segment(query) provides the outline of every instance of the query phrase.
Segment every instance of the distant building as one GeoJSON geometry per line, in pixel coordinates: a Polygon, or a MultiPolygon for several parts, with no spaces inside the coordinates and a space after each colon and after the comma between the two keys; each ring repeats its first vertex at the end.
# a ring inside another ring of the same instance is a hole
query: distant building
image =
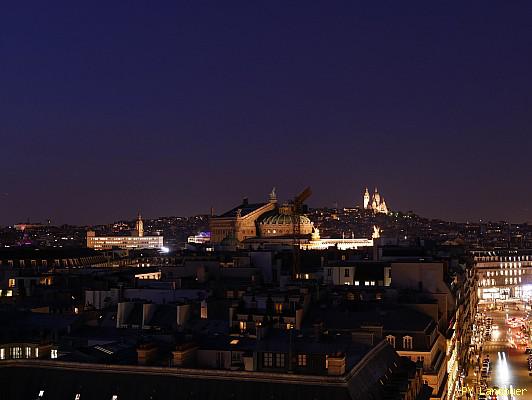
{"type": "Polygon", "coordinates": [[[258,236],[258,219],[266,213],[275,210],[277,205],[277,200],[274,191],[271,192],[269,202],[265,203],[249,203],[245,197],[240,205],[219,216],[211,217],[210,223],[211,237],[211,243],[216,244],[221,243],[225,238],[232,237],[239,241],[258,236]]]}
{"type": "Polygon", "coordinates": [[[340,249],[350,249],[374,245],[372,239],[341,238],[330,238],[324,239],[320,238],[319,230],[306,215],[295,213],[293,203],[288,202],[278,206],[275,189],[269,194],[269,201],[265,203],[249,203],[246,197],[241,204],[219,216],[213,216],[210,221],[211,239],[212,244],[234,249],[245,246],[252,247],[271,246],[294,246],[294,228],[297,227],[299,231],[298,240],[302,249],[309,250],[325,249],[336,246],[340,249]]]}
{"type": "Polygon", "coordinates": [[[36,229],[46,226],[40,223],[31,223],[27,222],[25,223],[18,223],[14,225],[14,229],[18,231],[22,231],[36,229]]]}
{"type": "Polygon", "coordinates": [[[159,249],[163,248],[164,240],[163,236],[144,236],[143,222],[140,214],[139,214],[136,221],[135,228],[131,236],[96,236],[95,231],[87,231],[87,247],[97,250],[107,250],[115,248],[126,249],[159,249]]]}
{"type": "Polygon", "coordinates": [[[211,233],[209,232],[199,232],[198,234],[191,236],[188,237],[187,240],[188,243],[201,244],[209,243],[211,240],[211,233]]]}
{"type": "Polygon", "coordinates": [[[144,236],[144,232],[143,223],[140,213],[139,213],[137,217],[136,223],[135,226],[135,231],[133,232],[133,236],[143,237],[144,236]]]}
{"type": "Polygon", "coordinates": [[[364,209],[371,210],[377,213],[383,213],[387,214],[389,211],[383,196],[380,195],[376,187],[372,198],[369,193],[368,188],[366,188],[364,194],[363,201],[364,209]]]}

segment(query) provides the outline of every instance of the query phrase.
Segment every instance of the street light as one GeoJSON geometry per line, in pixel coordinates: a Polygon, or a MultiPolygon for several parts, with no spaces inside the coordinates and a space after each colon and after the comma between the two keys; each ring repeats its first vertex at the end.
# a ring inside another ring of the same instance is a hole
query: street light
{"type": "Polygon", "coordinates": [[[293,332],[294,325],[292,323],[288,323],[287,326],[287,327],[289,331],[289,360],[288,371],[291,372],[292,372],[293,368],[293,346],[292,342],[293,332]]]}

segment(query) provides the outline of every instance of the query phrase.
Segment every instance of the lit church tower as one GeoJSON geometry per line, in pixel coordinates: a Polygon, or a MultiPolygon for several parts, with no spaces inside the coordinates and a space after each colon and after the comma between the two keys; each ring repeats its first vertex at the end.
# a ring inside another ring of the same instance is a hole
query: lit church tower
{"type": "Polygon", "coordinates": [[[376,213],[381,213],[388,214],[389,210],[383,195],[381,196],[376,186],[374,193],[371,197],[367,187],[366,188],[364,194],[364,209],[371,210],[376,213]]]}
{"type": "Polygon", "coordinates": [[[382,197],[382,199],[379,212],[383,213],[388,214],[388,209],[386,203],[384,199],[384,197],[382,197]]]}
{"type": "Polygon", "coordinates": [[[368,209],[370,205],[370,195],[367,187],[366,187],[364,195],[364,209],[368,209]]]}
{"type": "Polygon", "coordinates": [[[139,212],[136,223],[135,228],[135,232],[136,236],[141,237],[143,237],[144,236],[143,223],[140,212],[139,212]]]}
{"type": "Polygon", "coordinates": [[[380,205],[381,201],[380,195],[378,191],[377,187],[375,187],[374,199],[376,204],[378,205],[376,206],[380,205]]]}

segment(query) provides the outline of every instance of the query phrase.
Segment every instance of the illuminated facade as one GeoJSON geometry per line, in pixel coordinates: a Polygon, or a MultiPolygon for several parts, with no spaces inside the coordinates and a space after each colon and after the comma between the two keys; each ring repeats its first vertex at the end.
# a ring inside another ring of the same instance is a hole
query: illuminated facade
{"type": "Polygon", "coordinates": [[[376,187],[372,197],[371,198],[367,187],[364,192],[363,201],[364,209],[371,210],[377,213],[383,213],[387,214],[389,211],[383,196],[380,195],[376,187]]]}
{"type": "Polygon", "coordinates": [[[532,251],[528,250],[508,250],[504,251],[474,251],[475,270],[478,278],[478,298],[482,300],[503,300],[511,298],[530,298],[532,293],[531,289],[532,281],[532,251]]]}
{"type": "Polygon", "coordinates": [[[277,201],[273,190],[267,203],[250,203],[245,197],[240,205],[219,216],[213,216],[210,220],[211,243],[215,244],[219,244],[226,238],[233,237],[240,242],[248,238],[252,238],[258,236],[258,221],[261,216],[268,212],[275,210],[277,206],[277,201]]]}
{"type": "Polygon", "coordinates": [[[187,237],[187,241],[188,243],[201,244],[209,243],[211,240],[211,233],[209,232],[200,232],[196,235],[187,237]]]}
{"type": "Polygon", "coordinates": [[[372,247],[374,243],[373,239],[359,238],[320,238],[319,232],[318,228],[314,228],[311,238],[307,243],[301,243],[299,248],[306,250],[324,250],[332,247],[336,247],[340,250],[357,249],[364,247],[372,247]]]}
{"type": "Polygon", "coordinates": [[[257,248],[261,246],[294,246],[294,229],[297,225],[299,232],[299,244],[301,249],[308,250],[320,250],[335,247],[342,250],[373,246],[373,240],[364,238],[320,238],[319,230],[314,225],[312,221],[305,215],[294,213],[293,203],[285,203],[278,205],[274,188],[269,196],[269,201],[265,203],[249,203],[247,199],[243,200],[242,204],[219,216],[211,217],[210,223],[211,237],[211,243],[216,245],[231,242],[232,247],[245,247],[257,248]]]}
{"type": "Polygon", "coordinates": [[[143,223],[140,213],[139,213],[136,221],[134,235],[135,235],[139,237],[143,237],[144,236],[144,232],[143,223]]]}
{"type": "Polygon", "coordinates": [[[144,231],[142,218],[141,218],[140,213],[137,218],[134,233],[130,236],[96,236],[95,231],[87,231],[87,247],[97,250],[109,250],[114,248],[125,249],[162,249],[163,247],[164,240],[163,236],[144,236],[144,231]]]}
{"type": "Polygon", "coordinates": [[[278,206],[275,190],[274,188],[269,196],[269,201],[265,203],[249,203],[246,197],[243,201],[242,204],[219,216],[215,217],[211,217],[210,223],[211,237],[211,243],[215,244],[219,244],[226,238],[233,238],[240,242],[247,239],[259,237],[263,238],[288,236],[293,235],[295,225],[299,225],[299,231],[302,236],[311,235],[313,231],[313,223],[305,215],[295,215],[292,204],[288,203],[278,206]]]}

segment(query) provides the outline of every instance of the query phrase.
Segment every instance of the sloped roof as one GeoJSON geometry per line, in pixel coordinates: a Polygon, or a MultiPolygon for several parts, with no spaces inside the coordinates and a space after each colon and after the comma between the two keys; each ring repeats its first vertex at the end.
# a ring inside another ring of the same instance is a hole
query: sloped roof
{"type": "Polygon", "coordinates": [[[242,217],[255,211],[269,203],[257,203],[247,204],[243,203],[238,206],[226,212],[218,217],[219,218],[227,218],[236,217],[238,210],[240,210],[240,216],[242,217]]]}
{"type": "Polygon", "coordinates": [[[155,375],[149,374],[142,375],[125,372],[119,373],[106,373],[98,370],[87,371],[16,367],[14,368],[1,368],[0,381],[3,394],[11,400],[24,400],[36,398],[40,390],[44,391],[43,400],[72,400],[78,392],[82,400],[94,400],[111,399],[113,395],[117,395],[119,400],[168,400],[250,400],[324,400],[328,399],[347,400],[351,398],[347,386],[326,386],[295,383],[278,383],[261,381],[210,379],[183,377],[159,374],[155,375]]]}

